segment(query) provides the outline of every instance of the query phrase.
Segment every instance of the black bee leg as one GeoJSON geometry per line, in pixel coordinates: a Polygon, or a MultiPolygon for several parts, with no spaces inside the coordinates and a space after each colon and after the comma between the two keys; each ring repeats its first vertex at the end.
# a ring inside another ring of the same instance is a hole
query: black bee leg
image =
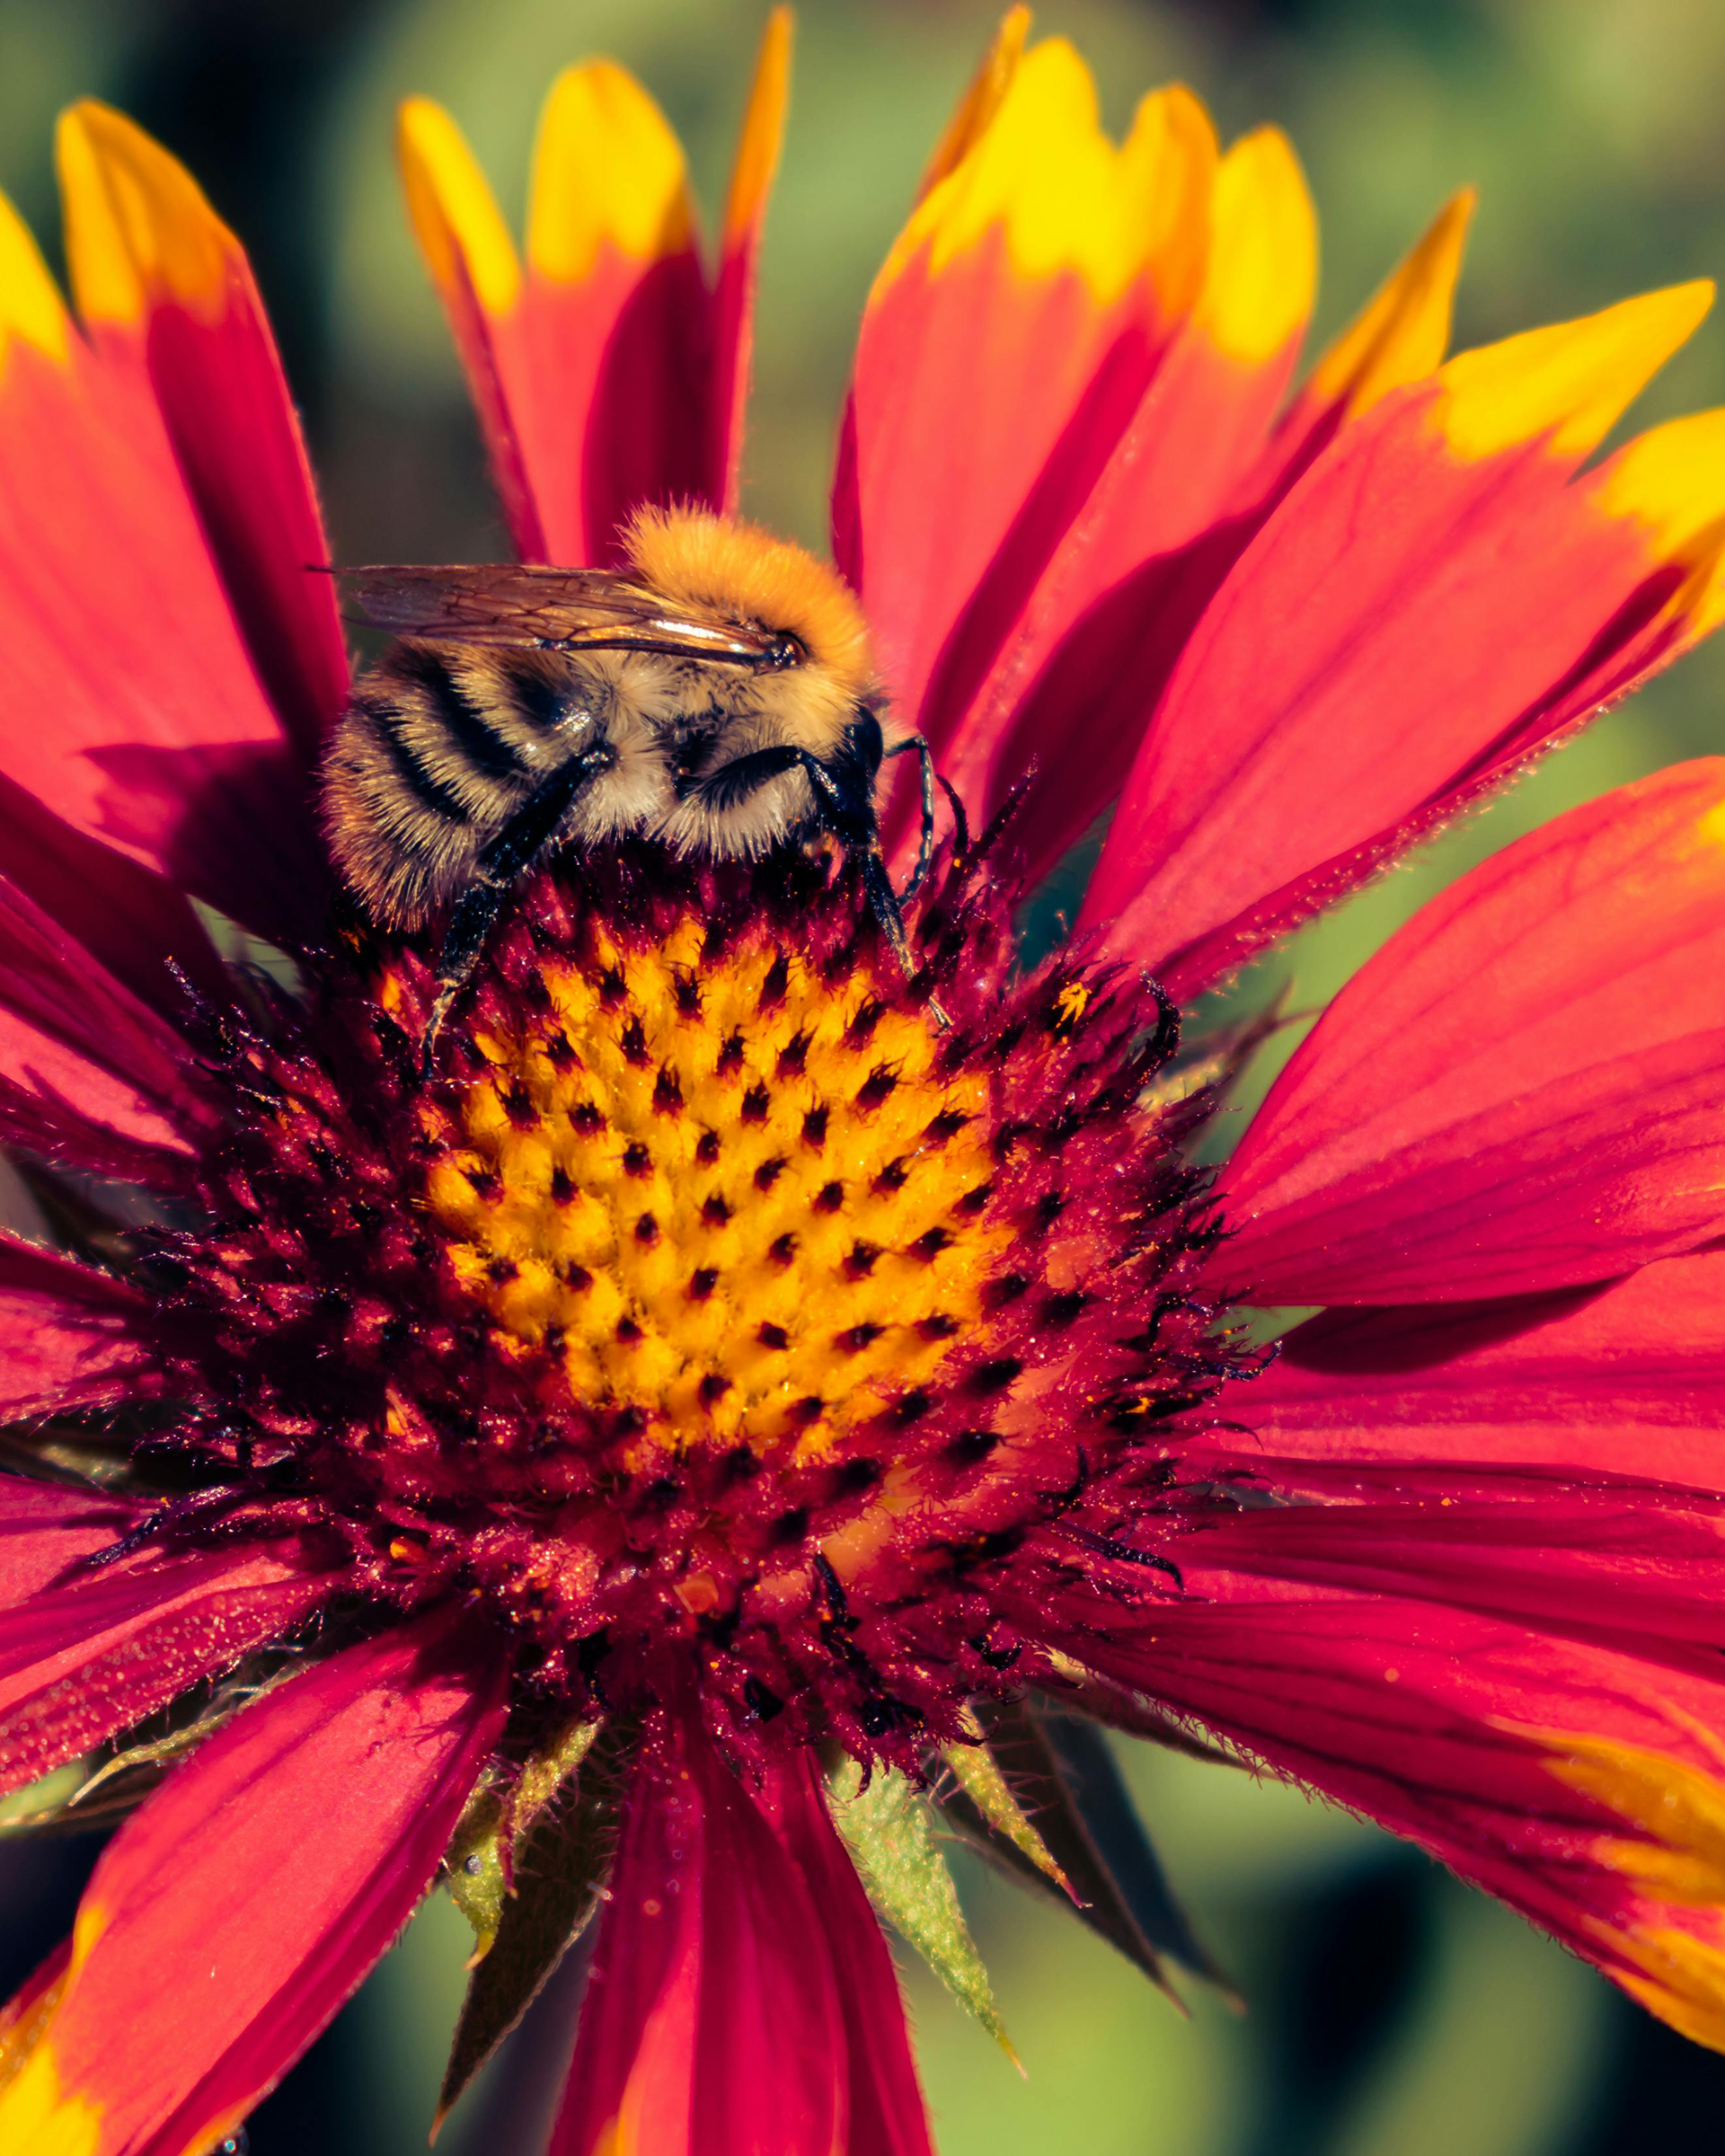
{"type": "MultiPolygon", "coordinates": [[[[899,897],[894,889],[878,844],[859,850],[861,880],[872,913],[904,976],[908,980],[916,970],[905,930],[899,897]]],[[[937,1000],[930,996],[926,1006],[942,1031],[951,1029],[951,1019],[937,1000]]]]}
{"type": "MultiPolygon", "coordinates": [[[[819,825],[839,839],[848,856],[858,861],[864,895],[892,953],[907,980],[916,969],[905,930],[902,909],[881,856],[873,791],[874,768],[833,769],[806,750],[783,743],[736,758],[699,782],[702,799],[713,806],[731,806],[772,780],[799,767],[804,771],[815,800],[819,825]]],[[[938,1003],[930,997],[928,1009],[944,1030],[951,1021],[938,1003]]]]}
{"type": "Polygon", "coordinates": [[[910,903],[923,885],[932,862],[934,840],[936,772],[931,747],[924,738],[917,734],[897,742],[883,751],[881,761],[886,762],[904,754],[916,754],[920,760],[921,792],[921,828],[916,862],[907,884],[899,895],[901,903],[910,903]]]}
{"type": "Polygon", "coordinates": [[[597,744],[557,768],[525,800],[475,858],[473,879],[456,904],[448,921],[438,963],[438,992],[427,1025],[421,1051],[421,1081],[429,1076],[437,1039],[449,1012],[477,962],[518,877],[544,848],[579,791],[612,764],[613,753],[606,744],[597,744]]]}

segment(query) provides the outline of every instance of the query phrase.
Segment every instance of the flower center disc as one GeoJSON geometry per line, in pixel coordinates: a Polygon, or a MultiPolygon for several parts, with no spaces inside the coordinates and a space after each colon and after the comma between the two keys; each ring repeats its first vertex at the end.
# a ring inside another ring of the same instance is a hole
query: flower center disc
{"type": "Polygon", "coordinates": [[[658,943],[630,950],[601,929],[580,962],[555,956],[538,967],[540,994],[476,1021],[470,1037],[484,1067],[422,1113],[432,1152],[425,1191],[461,1286],[481,1304],[504,1351],[543,1351],[562,1366],[571,1398],[590,1411],[622,1410],[634,1433],[619,1464],[649,1473],[656,1458],[710,1442],[798,1463],[825,1457],[841,1436],[932,1378],[954,1339],[977,1326],[990,1269],[1013,1231],[991,1217],[986,1074],[939,1068],[938,1038],[923,1010],[893,1008],[861,953],[836,979],[771,938],[706,958],[706,924],[686,915],[658,943]]]}

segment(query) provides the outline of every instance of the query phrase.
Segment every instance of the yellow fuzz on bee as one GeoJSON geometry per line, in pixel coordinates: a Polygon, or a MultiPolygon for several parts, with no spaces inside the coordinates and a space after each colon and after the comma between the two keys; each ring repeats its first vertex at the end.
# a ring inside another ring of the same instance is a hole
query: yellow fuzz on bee
{"type": "Polygon", "coordinates": [[[483,1307],[505,1351],[552,1350],[579,1401],[641,1411],[640,1465],[705,1440],[815,1458],[903,1390],[921,1385],[981,1315],[984,1283],[1013,1231],[987,1212],[992,1159],[977,1129],[987,1081],[937,1073],[938,1041],[918,1014],[877,1006],[866,968],[837,988],[769,943],[703,958],[703,923],[690,916],[657,949],[603,947],[598,965],[547,964],[549,1007],[512,1029],[474,1033],[488,1067],[451,1102],[424,1110],[435,1149],[425,1197],[447,1237],[456,1277],[483,1307]]]}

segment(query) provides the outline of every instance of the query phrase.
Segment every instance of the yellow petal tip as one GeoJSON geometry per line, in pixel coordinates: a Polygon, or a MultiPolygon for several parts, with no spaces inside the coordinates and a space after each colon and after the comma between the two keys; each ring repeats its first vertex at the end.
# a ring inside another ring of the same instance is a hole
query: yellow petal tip
{"type": "Polygon", "coordinates": [[[515,245],[487,181],[458,127],[442,106],[416,96],[403,102],[398,112],[398,155],[410,220],[436,284],[447,295],[459,289],[464,274],[480,306],[488,314],[506,314],[519,296],[520,270],[515,245]]]}
{"type": "Polygon", "coordinates": [[[1596,447],[1642,387],[1699,325],[1712,304],[1715,287],[1704,278],[1641,296],[1578,321],[1544,327],[1456,356],[1439,371],[1438,425],[1452,449],[1465,459],[1485,456],[1544,437],[1554,455],[1579,458],[1596,447]]]}
{"type": "Polygon", "coordinates": [[[1349,416],[1358,416],[1393,389],[1429,376],[1442,363],[1449,337],[1454,295],[1476,197],[1471,187],[1454,194],[1403,261],[1354,322],[1324,352],[1313,370],[1307,395],[1324,404],[1344,403],[1349,416]]]}
{"type": "Polygon", "coordinates": [[[73,105],[59,118],[56,150],[65,212],[66,260],[73,292],[85,321],[137,323],[153,305],[178,304],[206,320],[218,320],[226,310],[230,278],[240,253],[237,243],[180,162],[121,113],[88,99],[73,105]]]}
{"type": "Polygon", "coordinates": [[[1225,355],[1245,365],[1263,365],[1281,351],[1298,335],[1311,312],[1317,278],[1317,224],[1310,195],[1294,147],[1280,128],[1266,126],[1243,137],[1222,159],[1216,174],[1210,265],[1198,314],[1212,340],[1225,355]]]}
{"type": "Polygon", "coordinates": [[[7,199],[0,195],[0,367],[4,367],[5,354],[14,341],[28,345],[57,361],[65,362],[70,351],[70,323],[63,300],[30,230],[7,199]]]}
{"type": "MultiPolygon", "coordinates": [[[[641,262],[684,252],[693,245],[694,223],[683,148],[658,105],[632,75],[610,61],[591,60],[571,66],[556,79],[545,102],[535,148],[526,241],[527,258],[533,271],[556,283],[579,283],[588,278],[606,248],[641,262]]],[[[769,22],[765,44],[773,49],[776,32],[769,22]]]]}

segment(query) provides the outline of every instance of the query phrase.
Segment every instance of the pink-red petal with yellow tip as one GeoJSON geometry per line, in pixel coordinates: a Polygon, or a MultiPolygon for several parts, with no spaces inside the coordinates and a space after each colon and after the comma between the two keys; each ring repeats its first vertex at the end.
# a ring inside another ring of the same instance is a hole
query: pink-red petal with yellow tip
{"type": "Polygon", "coordinates": [[[332,582],[319,571],[329,559],[303,441],[272,338],[245,254],[181,165],[125,117],[91,100],[63,115],[57,150],[66,212],[67,264],[79,314],[96,349],[105,358],[142,363],[189,495],[254,665],[284,728],[309,764],[345,696],[349,669],[332,582]]]}
{"type": "Polygon", "coordinates": [[[1146,719],[1206,606],[1294,480],[1339,429],[1394,387],[1432,373],[1443,358],[1471,196],[1457,196],[1369,305],[1320,359],[1292,408],[1265,438],[1310,305],[1315,270],[1315,226],[1293,155],[1275,130],[1265,130],[1229,153],[1218,193],[1247,158],[1216,225],[1210,273],[1213,287],[1258,293],[1243,320],[1268,325],[1256,367],[1242,367],[1254,348],[1225,354],[1199,323],[1185,331],[1086,510],[1048,571],[986,686],[955,732],[948,756],[980,801],[995,806],[1033,767],[1037,773],[1013,823],[1014,841],[1033,876],[1050,869],[1119,794],[1142,737],[1146,719]]]}
{"type": "Polygon", "coordinates": [[[143,1508],[137,1503],[77,1486],[38,1482],[13,1476],[0,1477],[0,1609],[5,1609],[70,1577],[84,1560],[115,1544],[136,1524],[143,1508]]]}
{"type": "Polygon", "coordinates": [[[1404,1834],[1549,1931],[1682,2032],[1725,2049],[1725,1684],[1717,1677],[1650,1664],[1632,1654],[1425,1602],[1309,1591],[1239,1577],[1232,1600],[1160,1609],[1122,1624],[1117,1604],[1074,1605],[1070,1652],[1242,1745],[1252,1756],[1404,1834]]]}
{"type": "Polygon", "coordinates": [[[66,1968],[8,2031],[0,2057],[0,2147],[54,2151],[56,2156],[190,2156],[230,2134],[337,2010],[399,1931],[424,1890],[505,1719],[505,1657],[493,1640],[441,1612],[347,1649],[264,1696],[181,1766],[107,1848],[84,1895],[66,1968]]]}
{"type": "Polygon", "coordinates": [[[1609,1277],[1700,1244],[1725,1218],[1725,758],[1675,766],[1571,812],[1487,861],[1426,906],[1343,989],[1280,1075],[1223,1175],[1221,1203],[1236,1234],[1216,1262],[1254,1299],[1269,1304],[1380,1303],[1536,1292],[1609,1277]]]}
{"type": "Polygon", "coordinates": [[[941,745],[973,696],[1057,545],[1103,471],[1173,335],[1204,293],[1217,160],[1214,135],[1200,105],[1181,89],[1146,99],[1122,146],[1102,131],[1089,71],[1063,39],[999,57],[997,81],[955,135],[949,163],[914,210],[871,290],[862,329],[833,494],[836,559],[868,603],[883,669],[900,716],[941,745]]]}
{"type": "MultiPolygon", "coordinates": [[[[1185,998],[1378,862],[1374,846],[1512,766],[1613,692],[1630,653],[1635,670],[1655,662],[1641,644],[1689,574],[1623,496],[1570,473],[1640,388],[1701,318],[1712,287],[1691,285],[1455,358],[1429,380],[1390,391],[1341,430],[1281,501],[1205,612],[1146,726],[1082,918],[1117,951],[1157,967],[1172,993],[1185,998]],[[1590,700],[1579,713],[1571,697],[1586,681],[1590,700]]],[[[1712,473],[1694,473],[1695,498],[1720,510],[1712,473]]]]}
{"type": "Polygon", "coordinates": [[[1583,1475],[1634,1469],[1668,1485],[1725,1492],[1725,1452],[1719,1442],[1720,1401],[1725,1397],[1725,1251],[1712,1248],[1641,1268],[1610,1284],[1508,1301],[1328,1311],[1285,1334],[1277,1358],[1242,1401],[1241,1419],[1254,1435],[1241,1449],[1341,1463],[1419,1462],[1524,1463],[1583,1475]]]}
{"type": "Polygon", "coordinates": [[[142,1323],[149,1306],[140,1291],[99,1270],[10,1235],[0,1233],[0,1413],[7,1421],[136,1397],[145,1388],[153,1356],[142,1323]]]}
{"type": "MultiPolygon", "coordinates": [[[[1036,504],[1037,531],[1057,543],[1027,590],[991,577],[942,660],[924,720],[950,774],[979,814],[993,809],[1031,770],[1035,773],[1014,822],[1014,841],[1033,876],[1050,867],[1119,791],[1154,695],[1199,614],[1264,514],[1268,482],[1252,484],[1293,369],[1315,289],[1317,236],[1313,206],[1291,146],[1277,128],[1244,137],[1207,173],[1208,201],[1182,213],[1201,239],[1202,281],[1063,537],[1036,504]]],[[[908,805],[900,789],[899,835],[908,805]]]]}
{"type": "Polygon", "coordinates": [[[338,1586],[341,1576],[291,1542],[131,1560],[109,1569],[88,1572],[0,1613],[0,1790],[16,1789],[149,1717],[195,1684],[231,1669],[253,1649],[289,1633],[338,1586]]]}
{"type": "Polygon", "coordinates": [[[576,565],[616,561],[619,532],[638,506],[693,500],[731,507],[739,448],[755,260],[783,118],[790,21],[782,12],[769,18],[726,209],[715,287],[703,270],[683,150],[659,108],[631,75],[607,61],[589,61],[564,71],[548,94],[535,148],[524,261],[477,165],[448,114],[423,99],[402,107],[399,144],[410,212],[468,374],[518,554],[576,565]]]}
{"type": "Polygon", "coordinates": [[[630,1796],[562,2107],[551,2140],[550,2156],[815,2156],[850,2149],[845,2043],[836,1977],[811,1886],[757,1801],[694,1726],[677,1720],[641,1765],[630,1796]]]}
{"type": "Polygon", "coordinates": [[[247,926],[267,934],[287,934],[320,915],[325,879],[305,775],[237,625],[234,607],[144,370],[122,357],[93,349],[74,327],[32,242],[9,205],[0,200],[0,641],[6,651],[10,720],[4,742],[8,775],[58,816],[140,860],[247,926]]]}

